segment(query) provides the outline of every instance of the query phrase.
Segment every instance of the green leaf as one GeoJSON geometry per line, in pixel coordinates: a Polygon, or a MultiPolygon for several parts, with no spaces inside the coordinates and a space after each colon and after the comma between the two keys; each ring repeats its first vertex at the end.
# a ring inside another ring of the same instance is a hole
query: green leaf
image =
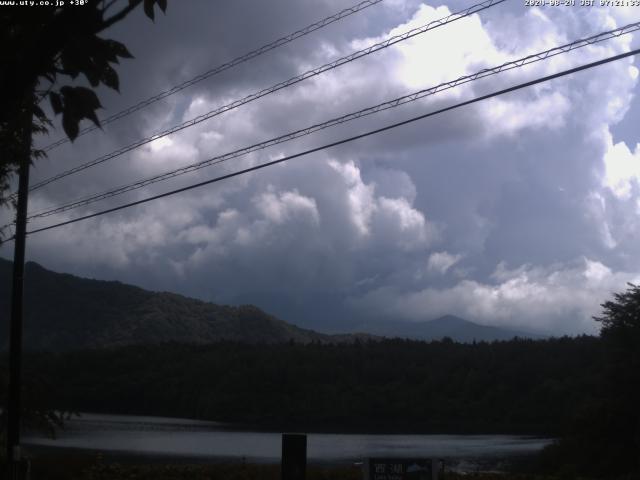
{"type": "Polygon", "coordinates": [[[61,52],[60,60],[64,73],[75,79],[83,68],[84,58],[87,56],[75,45],[65,47],[61,52]]]}
{"type": "Polygon", "coordinates": [[[63,98],[63,117],[62,122],[65,132],[72,141],[77,137],[79,129],[78,125],[81,120],[85,118],[90,119],[93,123],[99,127],[100,123],[95,111],[101,107],[98,97],[93,90],[82,87],[72,87],[66,86],[61,88],[60,92],[63,98]]]}
{"type": "Polygon", "coordinates": [[[118,63],[118,59],[117,54],[112,47],[109,41],[101,38],[96,38],[96,51],[99,51],[101,56],[108,62],[113,63],[118,63]]]}
{"type": "Polygon", "coordinates": [[[146,13],[147,17],[154,21],[154,8],[155,0],[144,0],[144,4],[143,4],[145,15],[146,13]]]}
{"type": "Polygon", "coordinates": [[[47,153],[43,150],[39,149],[32,149],[31,152],[31,157],[34,159],[42,159],[47,157],[47,153]]]}
{"type": "Polygon", "coordinates": [[[82,116],[91,120],[98,126],[100,126],[99,121],[94,111],[102,107],[102,106],[95,92],[90,89],[82,87],[74,87],[74,101],[77,102],[75,105],[82,116]]]}
{"type": "Polygon", "coordinates": [[[50,122],[46,115],[40,106],[36,104],[36,105],[33,106],[33,113],[35,118],[39,121],[44,124],[50,124],[50,122]]]}
{"type": "Polygon", "coordinates": [[[60,96],[57,92],[50,92],[49,95],[50,100],[51,104],[53,110],[56,115],[62,112],[63,111],[63,107],[62,100],[60,96]]]}
{"type": "Polygon", "coordinates": [[[84,73],[90,83],[93,87],[97,87],[99,85],[102,74],[101,68],[92,61],[88,60],[86,66],[82,69],[82,73],[84,73]]]}
{"type": "Polygon", "coordinates": [[[107,65],[103,68],[101,80],[106,86],[119,92],[119,78],[117,72],[111,66],[107,65]]]}
{"type": "Polygon", "coordinates": [[[134,58],[125,45],[119,42],[112,40],[106,40],[106,44],[107,44],[109,49],[117,56],[123,58],[134,58]]]}
{"type": "Polygon", "coordinates": [[[79,119],[73,115],[68,112],[63,113],[62,124],[64,130],[70,140],[73,141],[77,138],[79,129],[79,119]]]}

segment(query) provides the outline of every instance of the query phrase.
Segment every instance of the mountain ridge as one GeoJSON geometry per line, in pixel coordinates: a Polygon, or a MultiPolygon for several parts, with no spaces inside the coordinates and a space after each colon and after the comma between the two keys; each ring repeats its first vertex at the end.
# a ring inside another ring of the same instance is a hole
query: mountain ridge
{"type": "MultiPolygon", "coordinates": [[[[376,335],[388,336],[421,340],[437,340],[447,337],[455,341],[464,343],[485,341],[510,340],[516,337],[522,338],[539,339],[548,338],[543,335],[495,326],[483,325],[452,315],[445,315],[428,321],[391,321],[368,324],[367,332],[376,335]]],[[[358,329],[364,329],[363,325],[358,325],[358,329]]]]}
{"type": "MultiPolygon", "coordinates": [[[[298,343],[340,343],[370,338],[367,334],[329,335],[298,327],[277,318],[252,305],[234,306],[219,305],[168,292],[154,292],[116,281],[107,281],[81,278],[70,274],[53,272],[34,262],[25,264],[25,300],[24,343],[26,349],[58,351],[173,342],[200,344],[214,343],[220,341],[237,341],[247,343],[283,343],[291,341],[298,343]]],[[[10,310],[11,261],[0,259],[0,311],[7,320],[10,310]]],[[[8,331],[6,325],[0,331],[0,346],[6,350],[8,331]]]]}
{"type": "MultiPolygon", "coordinates": [[[[357,325],[350,330],[361,333],[328,334],[300,327],[282,320],[252,305],[232,306],[220,305],[169,292],[155,292],[121,282],[82,278],[71,274],[54,272],[34,262],[27,262],[25,266],[25,301],[24,344],[26,349],[60,351],[174,342],[196,344],[208,344],[223,341],[235,341],[245,343],[348,343],[360,340],[377,340],[382,337],[421,340],[439,340],[446,337],[459,342],[509,340],[514,337],[531,338],[544,338],[532,334],[477,324],[449,314],[427,322],[390,321],[357,325]]],[[[0,258],[0,312],[5,319],[9,318],[12,262],[0,258]]],[[[8,340],[8,324],[0,328],[0,349],[6,349],[8,340]]]]}

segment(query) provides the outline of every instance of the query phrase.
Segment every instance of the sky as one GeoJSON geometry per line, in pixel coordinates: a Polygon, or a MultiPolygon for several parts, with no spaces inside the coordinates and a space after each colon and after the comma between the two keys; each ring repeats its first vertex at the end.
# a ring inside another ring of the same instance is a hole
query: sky
{"type": "MultiPolygon", "coordinates": [[[[428,118],[367,138],[147,204],[29,236],[26,257],[50,269],[98,279],[114,280],[225,304],[254,304],[286,321],[327,332],[347,331],[381,321],[425,321],[450,313],[478,323],[556,335],[598,332],[599,305],[640,278],[640,103],[638,92],[638,61],[632,57],[428,118]]],[[[430,31],[154,142],[31,193],[30,211],[36,211],[192,163],[528,55],[640,20],[640,8],[562,6],[526,7],[523,1],[512,0],[430,31]]],[[[356,3],[346,0],[214,1],[172,2],[153,24],[139,10],[103,35],[124,42],[136,58],[120,62],[121,93],[100,89],[102,118],[356,3]]],[[[348,54],[471,5],[472,1],[385,0],[381,3],[184,90],[137,113],[53,151],[31,169],[33,183],[348,54]]],[[[640,47],[637,32],[457,87],[422,100],[79,209],[32,222],[33,229],[188,185],[394,123],[516,84],[640,47]]],[[[60,127],[37,143],[42,146],[63,135],[60,127]]],[[[1,246],[0,257],[12,258],[12,245],[1,246]]],[[[11,211],[2,210],[0,222],[11,221],[11,211]]]]}

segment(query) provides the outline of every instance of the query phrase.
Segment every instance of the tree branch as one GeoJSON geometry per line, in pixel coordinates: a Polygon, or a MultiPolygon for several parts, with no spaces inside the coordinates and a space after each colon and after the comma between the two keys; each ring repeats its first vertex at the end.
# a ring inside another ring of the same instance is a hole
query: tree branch
{"type": "Polygon", "coordinates": [[[103,0],[103,12],[105,12],[113,6],[119,0],[112,0],[105,5],[104,4],[105,3],[104,0],[103,0]]]}
{"type": "Polygon", "coordinates": [[[103,21],[103,22],[99,29],[97,29],[95,33],[98,33],[106,29],[115,23],[123,19],[141,3],[142,3],[142,0],[135,0],[130,2],[130,4],[119,12],[115,14],[111,17],[103,21]]]}

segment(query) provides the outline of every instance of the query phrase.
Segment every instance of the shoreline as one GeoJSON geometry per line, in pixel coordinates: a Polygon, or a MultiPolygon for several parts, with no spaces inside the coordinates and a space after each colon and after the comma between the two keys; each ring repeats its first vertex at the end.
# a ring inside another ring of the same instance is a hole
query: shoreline
{"type": "MultiPolygon", "coordinates": [[[[106,450],[87,448],[88,449],[61,446],[39,445],[24,443],[24,450],[25,454],[36,461],[43,458],[50,459],[72,459],[76,462],[88,464],[134,466],[199,466],[203,467],[212,466],[256,466],[271,467],[280,465],[281,458],[236,456],[211,456],[156,453],[145,453],[122,450],[106,450]]],[[[449,471],[462,474],[483,473],[507,473],[511,471],[513,466],[530,462],[535,456],[537,452],[531,452],[512,455],[499,454],[478,456],[437,456],[444,462],[445,468],[449,471]]],[[[322,459],[308,458],[307,467],[325,469],[360,468],[366,457],[356,459],[322,459]]]]}
{"type": "Polygon", "coordinates": [[[216,420],[201,418],[190,418],[132,413],[77,412],[64,422],[103,422],[111,424],[147,423],[155,425],[178,426],[186,426],[202,429],[212,428],[219,431],[240,432],[277,433],[325,434],[346,435],[418,435],[441,436],[507,436],[554,441],[559,435],[541,429],[525,428],[480,428],[463,428],[459,426],[445,425],[429,428],[407,422],[370,422],[366,423],[302,422],[273,421],[261,422],[236,421],[228,420],[216,420]]]}

